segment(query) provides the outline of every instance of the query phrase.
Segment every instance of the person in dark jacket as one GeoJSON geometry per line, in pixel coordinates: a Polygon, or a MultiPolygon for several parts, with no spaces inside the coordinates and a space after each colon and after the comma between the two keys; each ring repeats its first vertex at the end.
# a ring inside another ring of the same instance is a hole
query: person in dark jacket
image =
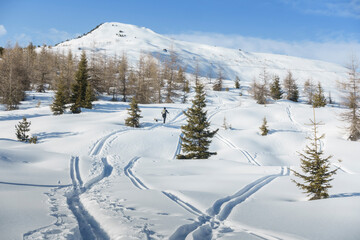
{"type": "Polygon", "coordinates": [[[163,123],[165,123],[167,114],[169,114],[169,113],[166,108],[165,106],[162,111],[163,123]]]}

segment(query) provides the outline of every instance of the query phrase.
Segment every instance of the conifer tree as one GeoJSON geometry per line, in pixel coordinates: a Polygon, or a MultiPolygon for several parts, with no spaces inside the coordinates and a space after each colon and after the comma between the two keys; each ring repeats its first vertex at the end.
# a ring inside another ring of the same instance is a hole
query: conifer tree
{"type": "Polygon", "coordinates": [[[307,104],[313,104],[313,97],[315,90],[315,86],[312,81],[313,80],[309,79],[305,81],[304,86],[304,93],[308,100],[307,104]]]}
{"type": "Polygon", "coordinates": [[[139,121],[142,117],[140,114],[141,110],[139,109],[138,104],[134,96],[130,104],[130,108],[126,110],[128,110],[129,117],[126,119],[125,120],[125,125],[128,126],[138,128],[140,127],[140,121],[139,121]]]}
{"type": "Polygon", "coordinates": [[[296,102],[298,101],[299,96],[298,87],[295,82],[295,80],[293,77],[291,72],[289,71],[287,76],[284,81],[284,88],[287,94],[286,99],[296,102]]]}
{"type": "Polygon", "coordinates": [[[313,96],[313,102],[312,104],[314,108],[322,107],[326,106],[326,99],[324,95],[323,90],[321,86],[320,82],[318,82],[318,86],[314,95],[313,96]]]}
{"type": "Polygon", "coordinates": [[[238,89],[240,88],[240,80],[238,76],[236,76],[235,81],[235,88],[238,89]]]}
{"type": "Polygon", "coordinates": [[[95,98],[94,91],[91,84],[89,83],[87,86],[86,91],[83,107],[88,109],[92,109],[93,105],[92,106],[92,102],[95,98]]]}
{"type": "Polygon", "coordinates": [[[267,135],[269,131],[268,129],[266,117],[264,117],[263,120],[262,126],[260,127],[261,133],[262,136],[266,136],[267,135]]]}
{"type": "Polygon", "coordinates": [[[270,93],[271,97],[275,100],[277,100],[281,99],[283,93],[282,92],[280,84],[280,80],[279,76],[274,76],[274,79],[270,86],[270,93]]]}
{"type": "Polygon", "coordinates": [[[313,135],[307,138],[311,141],[310,146],[308,144],[303,152],[298,154],[300,155],[302,173],[292,170],[295,176],[301,178],[301,182],[295,181],[297,180],[292,180],[300,189],[304,190],[307,195],[311,197],[310,200],[329,198],[328,189],[332,187],[330,183],[333,179],[332,177],[338,169],[330,170],[330,161],[331,155],[327,157],[323,158],[323,152],[319,145],[319,141],[324,138],[324,134],[320,136],[318,134],[318,126],[322,123],[316,122],[315,115],[315,110],[313,107],[313,112],[314,114],[313,119],[315,120],[310,119],[313,135]]]}
{"type": "Polygon", "coordinates": [[[26,142],[29,141],[29,135],[26,133],[30,131],[30,128],[31,122],[28,122],[26,118],[24,116],[23,119],[19,124],[15,126],[17,139],[20,141],[26,142]]]}
{"type": "Polygon", "coordinates": [[[75,82],[72,87],[72,92],[71,101],[73,104],[71,107],[71,111],[74,113],[80,113],[81,111],[81,107],[85,107],[84,102],[85,104],[86,88],[87,90],[88,80],[89,76],[88,75],[87,61],[85,52],[83,52],[81,56],[81,59],[78,65],[78,69],[75,76],[75,82]]]}
{"type": "Polygon", "coordinates": [[[216,91],[221,91],[223,86],[223,78],[224,78],[222,73],[222,69],[220,68],[219,67],[218,76],[214,85],[213,86],[213,90],[216,91]]]}
{"type": "Polygon", "coordinates": [[[222,128],[223,126],[224,130],[226,130],[231,129],[231,125],[227,123],[226,117],[224,116],[222,128]]]}
{"type": "Polygon", "coordinates": [[[61,76],[58,84],[57,89],[54,100],[51,106],[51,111],[52,111],[54,115],[59,115],[63,114],[66,108],[66,101],[67,103],[66,97],[65,86],[62,78],[61,76]]]}
{"type": "Polygon", "coordinates": [[[122,101],[125,102],[126,102],[127,98],[127,95],[129,91],[128,88],[128,82],[126,77],[128,72],[128,63],[127,56],[123,53],[119,67],[119,74],[121,90],[121,94],[123,95],[122,101]]]}
{"type": "Polygon", "coordinates": [[[196,95],[192,103],[192,107],[188,109],[188,111],[183,113],[187,116],[187,124],[181,127],[183,135],[182,140],[182,150],[184,154],[177,155],[177,159],[208,159],[211,155],[215,155],[217,152],[209,152],[209,146],[211,142],[211,138],[217,133],[218,129],[213,131],[209,131],[210,123],[207,119],[207,111],[204,110],[206,106],[206,96],[204,90],[204,86],[199,83],[195,88],[196,95]]]}
{"type": "Polygon", "coordinates": [[[189,83],[185,76],[184,71],[182,67],[179,67],[178,73],[177,76],[177,82],[179,82],[182,86],[182,93],[183,91],[182,98],[182,103],[186,103],[187,101],[187,96],[190,91],[189,83]]]}
{"type": "Polygon", "coordinates": [[[253,82],[251,85],[251,90],[253,97],[257,102],[259,104],[265,104],[267,103],[267,99],[270,94],[269,93],[268,83],[269,79],[269,74],[266,69],[265,66],[261,72],[260,71],[259,77],[259,81],[257,81],[255,77],[253,80],[253,82]]]}
{"type": "Polygon", "coordinates": [[[348,69],[349,78],[346,82],[342,82],[342,88],[346,91],[345,102],[344,104],[349,108],[349,111],[342,114],[342,119],[349,124],[346,128],[348,135],[348,139],[352,141],[357,141],[360,137],[360,113],[359,109],[360,103],[360,84],[359,63],[355,56],[352,56],[351,60],[347,67],[348,69]]]}

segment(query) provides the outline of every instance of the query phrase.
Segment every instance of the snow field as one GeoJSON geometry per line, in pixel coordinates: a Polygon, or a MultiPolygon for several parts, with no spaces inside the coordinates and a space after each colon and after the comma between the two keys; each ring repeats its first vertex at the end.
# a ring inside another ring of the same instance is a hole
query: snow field
{"type": "MultiPolygon", "coordinates": [[[[214,129],[220,128],[209,149],[219,153],[208,160],[177,160],[173,158],[181,148],[179,144],[180,127],[187,122],[183,112],[190,104],[162,104],[140,105],[142,128],[134,129],[124,126],[128,103],[97,101],[93,110],[87,110],[78,115],[52,116],[49,108],[45,106],[39,108],[22,106],[20,110],[9,112],[0,112],[2,138],[0,139],[1,203],[0,219],[6,219],[1,232],[8,239],[37,239],[41,238],[58,239],[78,238],[98,234],[105,239],[217,239],[356,239],[359,233],[357,227],[360,223],[358,197],[360,165],[355,157],[358,153],[357,143],[346,141],[341,129],[343,125],[338,116],[344,109],[329,106],[316,110],[317,119],[326,123],[319,130],[327,135],[321,145],[326,154],[333,154],[332,163],[341,167],[333,182],[330,199],[307,202],[305,196],[291,181],[290,168],[298,170],[299,158],[295,151],[301,151],[308,142],[305,138],[310,134],[310,127],[305,125],[312,116],[312,108],[308,105],[283,100],[264,106],[258,105],[247,95],[239,96],[239,90],[231,89],[227,92],[208,92],[208,116],[214,129]],[[31,122],[31,133],[39,136],[39,143],[35,145],[16,142],[14,126],[22,119],[26,115],[31,122]],[[268,136],[262,137],[258,131],[265,115],[267,119],[270,131],[268,136]],[[156,121],[164,105],[170,112],[166,125],[156,121]],[[221,128],[224,117],[231,127],[228,131],[221,128]],[[89,222],[90,230],[77,225],[79,221],[89,222]],[[40,187],[35,185],[58,185],[60,179],[60,185],[72,185],[65,187],[40,187]],[[5,183],[21,183],[23,185],[10,185],[5,183]],[[69,209],[78,209],[76,215],[69,209]]],[[[27,106],[36,106],[36,99],[29,98],[27,106]]],[[[43,102],[52,97],[52,93],[46,93],[43,102]]]]}

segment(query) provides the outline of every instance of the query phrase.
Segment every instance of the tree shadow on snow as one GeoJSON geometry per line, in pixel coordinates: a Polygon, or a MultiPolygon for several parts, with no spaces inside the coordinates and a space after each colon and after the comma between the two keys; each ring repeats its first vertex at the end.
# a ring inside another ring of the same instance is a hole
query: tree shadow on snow
{"type": "Polygon", "coordinates": [[[64,137],[77,135],[77,133],[69,132],[51,132],[49,133],[45,132],[42,132],[34,134],[35,135],[38,137],[38,142],[42,142],[47,139],[54,138],[60,138],[64,137]]]}
{"type": "Polygon", "coordinates": [[[355,193],[343,193],[331,195],[330,194],[329,198],[338,198],[353,197],[360,197],[360,193],[359,193],[353,192],[355,193]]]}
{"type": "Polygon", "coordinates": [[[15,120],[22,120],[23,118],[24,117],[28,119],[39,117],[48,116],[51,114],[24,114],[22,115],[18,115],[6,116],[2,116],[0,117],[0,121],[15,120]]]}
{"type": "Polygon", "coordinates": [[[8,141],[15,142],[19,142],[19,141],[12,139],[4,138],[0,138],[0,141],[8,141]]]}
{"type": "Polygon", "coordinates": [[[271,129],[270,131],[269,129],[268,135],[278,133],[301,133],[301,131],[295,130],[289,130],[291,129],[287,130],[277,130],[271,129]]]}

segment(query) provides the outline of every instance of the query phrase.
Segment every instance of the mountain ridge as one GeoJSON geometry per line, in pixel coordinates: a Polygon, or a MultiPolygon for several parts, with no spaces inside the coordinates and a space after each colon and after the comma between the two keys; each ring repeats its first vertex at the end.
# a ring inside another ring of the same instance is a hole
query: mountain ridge
{"type": "Polygon", "coordinates": [[[198,64],[201,76],[211,78],[216,78],[218,72],[221,70],[226,79],[234,80],[237,75],[245,85],[249,85],[252,80],[257,77],[264,68],[272,75],[278,75],[282,79],[285,77],[288,71],[292,72],[295,78],[298,78],[298,84],[302,85],[307,79],[311,79],[315,82],[321,82],[326,91],[329,83],[334,90],[338,81],[347,77],[345,68],[337,64],[328,62],[278,54],[247,52],[240,49],[233,49],[190,42],[181,41],[159,34],[148,28],[116,22],[106,22],[99,25],[80,37],[60,43],[52,48],[56,51],[61,51],[65,52],[69,49],[78,56],[84,50],[88,55],[95,54],[103,54],[109,56],[119,56],[124,52],[127,56],[130,64],[136,66],[141,54],[150,54],[161,59],[169,57],[169,52],[171,48],[177,55],[179,59],[179,64],[185,68],[188,73],[193,73],[198,64]]]}

